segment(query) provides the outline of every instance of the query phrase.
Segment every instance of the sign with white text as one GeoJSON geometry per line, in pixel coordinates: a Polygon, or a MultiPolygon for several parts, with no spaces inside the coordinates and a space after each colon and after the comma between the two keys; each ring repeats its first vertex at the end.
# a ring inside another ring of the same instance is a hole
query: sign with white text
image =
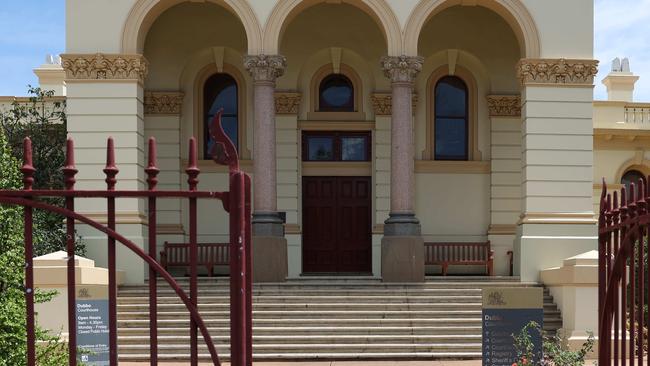
{"type": "MultiPolygon", "coordinates": [[[[517,353],[515,348],[513,335],[518,335],[529,322],[534,321],[543,327],[543,289],[538,287],[518,288],[489,288],[483,289],[483,297],[482,326],[483,330],[482,339],[483,366],[510,366],[517,361],[517,353]]],[[[531,339],[534,345],[534,355],[541,355],[542,343],[541,335],[536,331],[530,331],[531,339]]]]}
{"type": "Polygon", "coordinates": [[[109,366],[109,322],[108,291],[107,286],[77,286],[76,303],[76,326],[78,357],[84,365],[99,366],[109,366]]]}

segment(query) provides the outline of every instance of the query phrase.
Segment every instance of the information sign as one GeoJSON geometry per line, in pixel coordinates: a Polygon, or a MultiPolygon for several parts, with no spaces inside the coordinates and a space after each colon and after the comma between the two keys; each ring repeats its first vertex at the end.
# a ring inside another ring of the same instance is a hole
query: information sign
{"type": "Polygon", "coordinates": [[[84,365],[97,366],[109,366],[109,323],[108,290],[107,286],[77,286],[76,302],[77,344],[79,358],[84,365]]]}
{"type": "MultiPolygon", "coordinates": [[[[518,288],[487,288],[483,290],[482,326],[483,330],[482,339],[483,366],[510,366],[517,361],[517,354],[514,344],[513,334],[517,335],[530,321],[534,321],[543,327],[543,289],[539,287],[522,287],[518,288]]],[[[534,331],[530,333],[535,348],[534,355],[541,354],[542,340],[539,332],[534,331]]]]}

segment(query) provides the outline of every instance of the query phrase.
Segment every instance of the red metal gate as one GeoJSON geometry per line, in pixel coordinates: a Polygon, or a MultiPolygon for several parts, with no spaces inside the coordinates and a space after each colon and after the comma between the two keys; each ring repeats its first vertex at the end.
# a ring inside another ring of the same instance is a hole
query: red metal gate
{"type": "Polygon", "coordinates": [[[83,223],[107,235],[107,249],[109,277],[109,341],[110,365],[117,365],[116,260],[116,243],[120,243],[145,261],[149,267],[150,364],[157,365],[157,312],[151,309],[156,309],[157,289],[157,276],[162,277],[171,287],[182,301],[190,314],[190,325],[191,365],[198,364],[198,334],[199,330],[207,346],[212,362],[216,365],[221,365],[216,350],[207,328],[198,311],[197,274],[197,199],[218,199],[230,216],[230,285],[231,365],[243,366],[252,364],[251,279],[251,181],[249,176],[240,170],[236,149],[221,127],[221,111],[213,121],[210,131],[215,143],[211,152],[215,162],[229,167],[229,192],[198,191],[197,148],[195,138],[190,139],[189,161],[187,171],[189,191],[157,191],[156,143],[152,137],[149,141],[149,155],[146,169],[148,189],[143,191],[116,190],[118,169],[115,164],[114,144],[112,138],[107,139],[107,161],[105,170],[107,190],[74,190],[76,172],[72,139],[67,141],[66,164],[62,169],[65,179],[65,190],[32,190],[35,170],[32,164],[31,141],[26,137],[24,144],[24,163],[22,167],[24,189],[17,191],[0,190],[0,204],[24,206],[25,278],[25,295],[27,310],[27,353],[29,366],[34,366],[36,353],[33,270],[33,209],[39,209],[54,212],[66,217],[67,237],[67,278],[69,346],[69,365],[77,365],[75,295],[74,240],[75,222],[83,223]],[[189,200],[190,276],[189,296],[175,280],[156,260],[156,204],[158,199],[181,198],[189,200]],[[146,198],[148,202],[148,252],[143,250],[116,231],[115,208],[115,198],[146,198]],[[107,202],[107,225],[100,224],[74,211],[75,198],[104,198],[107,202]],[[44,197],[65,197],[65,208],[51,205],[39,200],[44,197]]]}
{"type": "MultiPolygon", "coordinates": [[[[648,339],[644,329],[650,328],[650,319],[644,309],[649,302],[647,287],[650,282],[647,262],[647,243],[649,238],[650,218],[650,190],[644,179],[635,184],[631,184],[629,190],[624,187],[619,191],[609,195],[604,181],[600,204],[599,232],[599,365],[603,366],[633,364],[643,365],[644,355],[648,346],[648,339]]],[[[645,362],[650,365],[650,357],[645,362]]]]}

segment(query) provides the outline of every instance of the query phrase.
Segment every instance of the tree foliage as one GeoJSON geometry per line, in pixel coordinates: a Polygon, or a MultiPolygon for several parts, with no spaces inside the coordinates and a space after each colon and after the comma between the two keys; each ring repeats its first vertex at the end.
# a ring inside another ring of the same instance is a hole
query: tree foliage
{"type": "MultiPolygon", "coordinates": [[[[34,189],[63,189],[64,185],[61,169],[65,161],[65,150],[67,118],[65,112],[65,100],[55,98],[53,91],[44,91],[39,88],[29,87],[30,101],[12,103],[11,108],[0,113],[0,124],[11,149],[11,155],[21,163],[23,156],[23,140],[26,136],[32,139],[33,163],[35,170],[34,189]]],[[[63,225],[64,217],[47,211],[34,210],[34,254],[38,256],[66,249],[66,233],[63,225]]],[[[45,202],[62,207],[64,203],[63,198],[45,198],[45,202]]],[[[81,241],[77,237],[76,254],[85,255],[85,249],[81,241]]]]}
{"type": "MultiPolygon", "coordinates": [[[[0,356],[0,366],[26,365],[26,314],[24,278],[23,208],[15,206],[0,205],[0,356]]],[[[44,330],[37,328],[37,360],[39,365],[49,366],[62,365],[67,363],[66,345],[60,341],[59,337],[50,335],[44,330]]],[[[0,189],[20,189],[23,184],[18,162],[13,156],[3,133],[0,129],[0,189]]],[[[50,292],[46,293],[37,291],[35,295],[36,302],[42,302],[49,301],[55,293],[50,292]]]]}
{"type": "Polygon", "coordinates": [[[511,366],[532,366],[533,364],[543,366],[581,366],[585,364],[585,358],[593,349],[595,341],[593,334],[589,334],[588,340],[582,345],[581,349],[573,351],[568,349],[567,342],[558,335],[550,336],[545,332],[537,322],[531,321],[523,328],[519,334],[513,335],[514,345],[517,352],[518,361],[511,366]],[[532,332],[536,332],[540,334],[542,338],[542,354],[535,354],[535,348],[532,339],[532,332]]]}

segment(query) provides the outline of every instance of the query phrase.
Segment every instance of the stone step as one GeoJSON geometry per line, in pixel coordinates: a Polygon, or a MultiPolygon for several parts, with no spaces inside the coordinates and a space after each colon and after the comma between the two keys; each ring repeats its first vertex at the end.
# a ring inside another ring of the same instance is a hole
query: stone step
{"type": "MultiPolygon", "coordinates": [[[[482,329],[481,326],[364,326],[325,326],[320,325],[303,327],[297,326],[253,326],[253,334],[258,335],[270,335],[277,336],[290,335],[294,336],[309,335],[326,335],[345,334],[368,335],[460,335],[468,334],[471,335],[481,334],[482,329]]],[[[117,331],[120,336],[144,336],[149,337],[149,328],[144,327],[142,328],[121,328],[117,331]]],[[[188,328],[184,327],[175,328],[171,327],[158,328],[158,335],[185,335],[189,332],[188,328]]],[[[208,330],[212,335],[228,335],[230,327],[209,327],[208,330]]]]}
{"type": "MultiPolygon", "coordinates": [[[[300,343],[296,344],[287,343],[275,344],[253,344],[253,352],[294,353],[309,353],[313,354],[324,353],[356,353],[373,352],[417,352],[481,352],[481,342],[469,343],[448,343],[424,343],[420,344],[410,343],[370,343],[348,344],[319,343],[307,344],[300,343]]],[[[189,354],[189,344],[183,345],[165,344],[158,346],[159,353],[169,354],[189,354]]],[[[118,345],[118,351],[120,355],[136,353],[141,354],[149,351],[149,344],[142,344],[140,345],[118,345]]],[[[224,344],[215,344],[218,354],[227,354],[230,348],[224,344]]],[[[207,347],[201,342],[198,343],[199,350],[206,351],[207,347]]]]}
{"type": "MultiPolygon", "coordinates": [[[[257,361],[300,361],[308,359],[315,360],[349,360],[362,359],[367,360],[371,359],[382,360],[405,360],[420,359],[424,360],[445,359],[480,359],[482,355],[481,352],[466,352],[462,351],[444,352],[381,352],[345,353],[283,353],[261,352],[253,352],[253,359],[257,361]]],[[[158,353],[158,360],[165,362],[187,362],[190,357],[189,352],[185,354],[179,354],[158,353]]],[[[121,361],[144,362],[149,361],[149,353],[131,354],[126,354],[119,357],[121,361]]],[[[198,354],[199,361],[210,361],[210,355],[202,352],[198,354]]],[[[228,352],[222,352],[218,354],[221,361],[227,361],[231,358],[228,352]]]]}
{"type": "MultiPolygon", "coordinates": [[[[414,344],[463,343],[481,343],[481,334],[461,335],[453,335],[449,334],[435,335],[374,335],[352,334],[337,334],[335,335],[291,335],[275,336],[253,335],[253,345],[278,344],[362,344],[373,344],[386,343],[390,344],[403,343],[414,344]]],[[[188,345],[190,341],[189,335],[176,335],[170,336],[158,335],[158,345],[188,345]]],[[[118,336],[119,345],[148,345],[150,341],[150,336],[118,336]]],[[[228,345],[230,341],[230,337],[227,333],[222,335],[212,335],[212,339],[215,345],[228,345]]],[[[203,339],[199,334],[199,339],[203,339]]]]}

